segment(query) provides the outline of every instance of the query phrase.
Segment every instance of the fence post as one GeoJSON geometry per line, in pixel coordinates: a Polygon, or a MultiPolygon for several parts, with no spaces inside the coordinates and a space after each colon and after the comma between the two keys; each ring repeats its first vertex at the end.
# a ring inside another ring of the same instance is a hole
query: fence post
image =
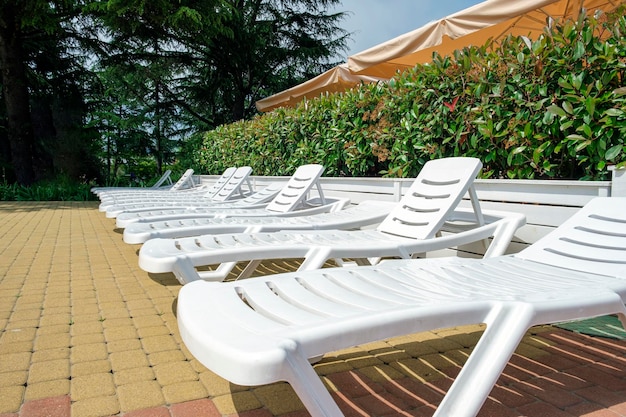
{"type": "Polygon", "coordinates": [[[614,166],[609,166],[609,170],[612,171],[611,196],[614,197],[626,197],[626,167],[618,168],[614,166]]]}

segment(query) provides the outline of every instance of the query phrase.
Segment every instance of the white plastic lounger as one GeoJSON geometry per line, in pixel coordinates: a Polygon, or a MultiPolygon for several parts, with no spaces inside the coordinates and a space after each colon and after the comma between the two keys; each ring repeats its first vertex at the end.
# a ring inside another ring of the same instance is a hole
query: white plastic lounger
{"type": "Polygon", "coordinates": [[[250,190],[249,176],[252,170],[250,167],[239,167],[232,171],[229,169],[216,181],[210,185],[199,186],[194,189],[189,189],[176,193],[146,193],[138,195],[125,195],[120,197],[116,196],[102,201],[100,205],[100,211],[110,211],[114,207],[147,207],[159,205],[195,202],[204,200],[211,201],[218,198],[225,199],[235,198],[236,195],[243,196],[244,194],[242,187],[247,184],[250,190]],[[219,193],[223,192],[223,196],[219,193]]]}
{"type": "Polygon", "coordinates": [[[187,169],[175,183],[167,187],[160,187],[155,189],[149,188],[120,187],[109,190],[104,190],[97,193],[100,200],[109,199],[116,197],[122,198],[126,196],[155,194],[159,195],[164,192],[187,191],[195,189],[196,187],[193,181],[193,169],[187,169]]]}
{"type": "Polygon", "coordinates": [[[397,204],[393,202],[387,202],[368,200],[344,209],[330,212],[299,216],[287,217],[270,216],[262,217],[193,218],[185,219],[173,219],[156,222],[137,222],[129,224],[124,231],[123,237],[125,242],[131,244],[140,244],[154,238],[175,238],[210,234],[273,232],[291,230],[310,230],[355,229],[380,223],[397,204]]]}
{"type": "MultiPolygon", "coordinates": [[[[171,175],[172,171],[168,169],[163,174],[152,186],[145,188],[134,188],[137,190],[142,190],[146,189],[153,190],[157,189],[164,190],[171,188],[173,184],[171,179],[171,175]]],[[[132,187],[91,187],[91,192],[97,195],[113,192],[132,191],[132,187]]]]}
{"type": "Polygon", "coordinates": [[[331,258],[341,263],[343,259],[350,259],[360,264],[376,262],[381,257],[410,258],[414,255],[493,238],[485,256],[501,255],[507,248],[514,233],[525,221],[525,216],[515,213],[491,212],[487,216],[482,213],[473,188],[473,180],[483,165],[476,158],[446,158],[430,161],[426,164],[406,194],[376,229],[356,230],[283,231],[271,233],[246,233],[211,235],[172,239],[152,239],[144,243],[139,253],[139,266],[145,270],[153,273],[173,272],[182,284],[200,279],[221,281],[225,279],[238,262],[250,262],[238,277],[244,278],[253,273],[260,262],[267,259],[298,258],[304,259],[299,270],[319,269],[331,258]],[[462,231],[444,236],[437,236],[441,229],[451,223],[466,225],[462,231]],[[474,210],[455,209],[466,192],[471,196],[474,210]],[[214,270],[198,272],[197,267],[220,265],[214,270]]]}
{"type": "Polygon", "coordinates": [[[184,286],[180,291],[177,303],[177,318],[182,339],[192,354],[207,368],[235,384],[251,386],[288,381],[313,417],[341,416],[342,412],[308,361],[329,352],[388,338],[441,328],[481,323],[486,324],[486,330],[436,411],[435,416],[471,417],[477,414],[526,331],[532,326],[618,313],[621,323],[626,326],[626,198],[595,198],[555,231],[516,255],[482,259],[449,258],[388,261],[374,267],[337,268],[285,274],[224,283],[197,281],[184,286]]]}
{"type": "MultiPolygon", "coordinates": [[[[206,211],[201,217],[263,216],[270,216],[279,215],[283,216],[304,215],[338,210],[344,207],[349,201],[348,199],[325,199],[319,180],[324,168],[320,165],[312,164],[300,166],[283,187],[264,208],[226,208],[218,206],[206,211]],[[316,186],[319,197],[307,199],[309,192],[316,186]]],[[[203,202],[190,202],[181,207],[207,207],[203,202]]],[[[107,217],[115,217],[121,213],[113,207],[106,213],[107,217]]],[[[143,209],[126,209],[130,212],[143,209]]],[[[168,207],[162,206],[154,208],[162,209],[168,207]]]]}
{"type": "Polygon", "coordinates": [[[213,201],[200,207],[178,207],[154,208],[143,210],[130,210],[119,214],[116,218],[116,226],[120,228],[124,228],[133,223],[138,222],[160,221],[178,219],[184,219],[198,217],[205,215],[213,216],[216,209],[249,209],[262,208],[266,207],[269,203],[284,187],[284,183],[275,182],[254,193],[243,199],[222,202],[218,201],[213,201]]]}

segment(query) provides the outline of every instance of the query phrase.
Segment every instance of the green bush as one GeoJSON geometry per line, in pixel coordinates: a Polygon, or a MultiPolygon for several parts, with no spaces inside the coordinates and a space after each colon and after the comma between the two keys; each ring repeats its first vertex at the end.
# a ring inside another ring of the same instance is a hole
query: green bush
{"type": "Polygon", "coordinates": [[[42,181],[30,186],[23,186],[16,184],[0,183],[0,201],[83,201],[96,200],[96,196],[92,194],[90,190],[93,185],[86,183],[80,183],[63,176],[61,176],[53,180],[42,181]]]}
{"type": "Polygon", "coordinates": [[[614,14],[595,17],[581,15],[578,21],[559,22],[535,41],[516,36],[504,39],[496,49],[473,47],[458,51],[451,57],[434,56],[432,63],[418,66],[401,74],[386,84],[363,85],[343,93],[323,95],[291,109],[281,108],[253,119],[222,126],[195,138],[187,143],[182,161],[200,172],[217,173],[232,165],[251,165],[257,175],[290,175],[298,165],[312,162],[323,164],[329,176],[415,176],[428,159],[463,155],[479,157],[485,165],[483,176],[494,178],[568,178],[601,180],[607,178],[606,164],[626,164],[626,113],[624,80],[626,61],[626,18],[621,8],[614,14]]]}

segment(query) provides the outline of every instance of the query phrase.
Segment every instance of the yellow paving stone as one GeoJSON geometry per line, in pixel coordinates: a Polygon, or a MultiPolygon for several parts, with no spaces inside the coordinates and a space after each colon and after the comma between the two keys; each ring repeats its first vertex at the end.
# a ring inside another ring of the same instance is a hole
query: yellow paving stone
{"type": "Polygon", "coordinates": [[[358,371],[366,376],[375,382],[382,383],[386,381],[400,379],[406,376],[392,367],[388,365],[379,365],[368,367],[359,368],[358,371]]]}
{"type": "Polygon", "coordinates": [[[39,320],[42,313],[41,308],[31,308],[33,309],[22,310],[18,310],[14,311],[10,318],[11,321],[28,320],[39,320]]]}
{"type": "Polygon", "coordinates": [[[365,352],[363,356],[346,359],[347,363],[354,368],[358,368],[370,366],[381,365],[383,364],[383,361],[376,357],[365,352]]]}
{"type": "Polygon", "coordinates": [[[70,369],[69,362],[65,359],[58,359],[42,362],[33,362],[29,369],[28,383],[31,384],[42,382],[69,378],[70,374],[70,369]]]}
{"type": "Polygon", "coordinates": [[[92,344],[88,344],[73,346],[71,349],[71,360],[73,364],[88,361],[100,360],[108,358],[108,352],[104,343],[94,343],[92,344]]]}
{"type": "Polygon", "coordinates": [[[109,342],[106,345],[109,353],[122,352],[126,351],[139,350],[142,348],[140,339],[127,339],[124,340],[109,342]]]}
{"type": "MultiPolygon", "coordinates": [[[[148,355],[149,363],[153,366],[174,362],[181,362],[186,360],[186,358],[180,350],[172,350],[168,351],[158,352],[148,355]]],[[[190,366],[194,367],[194,365],[190,363],[190,366]]]]}
{"type": "Polygon", "coordinates": [[[111,365],[107,358],[104,360],[94,360],[77,363],[72,363],[71,368],[71,374],[73,378],[81,376],[111,372],[111,365]]]}
{"type": "Polygon", "coordinates": [[[342,360],[334,360],[330,358],[328,360],[325,356],[322,361],[318,363],[314,366],[316,372],[320,375],[326,375],[339,372],[345,372],[353,369],[353,367],[348,363],[342,360]]]}
{"type": "Polygon", "coordinates": [[[167,385],[162,388],[164,397],[167,403],[173,404],[205,398],[207,397],[207,392],[201,382],[197,381],[186,381],[167,385]]]}
{"type": "Polygon", "coordinates": [[[164,324],[160,326],[141,327],[137,329],[139,336],[142,338],[153,336],[167,335],[171,335],[170,330],[164,324]]]}
{"type": "Polygon", "coordinates": [[[23,395],[25,390],[24,386],[10,386],[6,387],[0,387],[0,413],[17,413],[21,407],[23,395]]]}
{"type": "Polygon", "coordinates": [[[91,334],[102,334],[103,330],[101,322],[95,320],[91,322],[75,323],[71,325],[70,331],[71,336],[77,336],[91,334]]]}
{"type": "Polygon", "coordinates": [[[133,325],[139,328],[155,327],[162,326],[165,324],[161,316],[156,315],[152,316],[147,316],[133,317],[132,320],[133,325]]]}
{"type": "Polygon", "coordinates": [[[143,350],[133,350],[129,351],[125,351],[110,353],[109,358],[111,362],[113,371],[116,372],[122,370],[135,368],[149,365],[146,354],[143,350]]]}
{"type": "Polygon", "coordinates": [[[38,383],[30,384],[26,387],[24,398],[25,401],[53,397],[70,394],[70,379],[58,379],[56,380],[46,381],[38,383]]]}
{"type": "Polygon", "coordinates": [[[100,320],[104,328],[105,329],[109,329],[114,327],[118,327],[133,326],[133,322],[131,318],[130,317],[114,318],[108,318],[104,317],[100,320]]]}
{"type": "Polygon", "coordinates": [[[71,336],[71,343],[73,347],[87,344],[100,343],[105,344],[105,336],[101,333],[93,333],[95,334],[75,335],[71,336]]]}
{"type": "Polygon", "coordinates": [[[34,352],[31,358],[31,362],[42,362],[62,359],[67,360],[70,356],[70,348],[55,348],[57,349],[39,350],[34,352]]]}
{"type": "Polygon", "coordinates": [[[46,323],[43,323],[43,317],[41,323],[40,321],[40,326],[37,331],[38,336],[46,334],[58,334],[60,333],[65,334],[69,333],[70,325],[67,321],[59,324],[54,323],[50,322],[46,323]]]}
{"type": "Polygon", "coordinates": [[[76,401],[71,404],[71,413],[72,417],[103,417],[117,415],[120,411],[119,403],[116,396],[103,397],[91,398],[79,401],[76,401]]]}
{"type": "Polygon", "coordinates": [[[0,372],[0,387],[5,387],[23,385],[26,383],[28,377],[28,373],[26,370],[20,371],[0,372]]]}
{"type": "Polygon", "coordinates": [[[113,375],[115,384],[119,386],[134,383],[145,381],[154,381],[156,377],[152,368],[148,366],[143,366],[129,369],[116,371],[113,375]]]}
{"type": "Polygon", "coordinates": [[[257,409],[263,406],[257,397],[250,391],[245,391],[241,392],[236,392],[226,395],[222,395],[212,398],[212,401],[221,415],[236,415],[243,412],[257,409]]]}
{"type": "Polygon", "coordinates": [[[155,381],[141,381],[143,382],[132,383],[124,385],[118,387],[117,392],[121,412],[127,412],[142,409],[156,407],[164,405],[165,401],[160,385],[155,381]]]}
{"type": "Polygon", "coordinates": [[[21,331],[27,329],[35,329],[39,326],[40,322],[40,318],[36,318],[28,320],[15,320],[9,319],[6,326],[6,330],[15,331],[21,331]]]}
{"type": "Polygon", "coordinates": [[[71,316],[86,315],[99,315],[100,311],[95,301],[90,301],[84,304],[78,303],[73,303],[71,311],[71,316]]]}
{"type": "Polygon", "coordinates": [[[206,370],[199,374],[199,379],[207,390],[208,396],[213,397],[224,395],[236,392],[245,391],[249,390],[250,387],[234,384],[226,380],[209,370],[206,370]]]}
{"type": "Polygon", "coordinates": [[[121,326],[119,327],[108,328],[104,330],[104,336],[106,341],[109,342],[128,339],[137,339],[139,336],[136,329],[131,326],[121,326]]]}
{"type": "Polygon", "coordinates": [[[80,401],[85,399],[99,397],[115,395],[116,389],[112,374],[109,372],[102,373],[80,376],[72,379],[71,388],[71,398],[75,401],[80,401]]]}
{"type": "Polygon", "coordinates": [[[46,334],[37,336],[34,342],[34,348],[37,350],[41,350],[58,348],[70,346],[70,340],[71,338],[69,334],[46,334]]]}
{"type": "Polygon", "coordinates": [[[159,313],[159,311],[152,306],[147,308],[130,310],[129,312],[130,312],[131,317],[140,317],[145,316],[149,317],[160,314],[159,313]]]}
{"type": "Polygon", "coordinates": [[[432,368],[432,367],[420,360],[415,358],[409,358],[411,359],[401,360],[396,363],[393,363],[389,365],[398,371],[410,377],[423,381],[430,381],[441,377],[441,372],[432,368]]]}
{"type": "Polygon", "coordinates": [[[141,340],[145,350],[149,354],[164,351],[170,350],[174,350],[178,349],[178,345],[175,340],[171,335],[162,335],[160,336],[153,336],[144,338],[141,340]]]}
{"type": "Polygon", "coordinates": [[[252,391],[259,399],[264,406],[274,415],[280,415],[304,409],[304,406],[291,387],[291,386],[286,383],[276,383],[274,384],[261,386],[253,388],[252,391]]]}
{"type": "Polygon", "coordinates": [[[3,332],[0,336],[0,344],[8,344],[18,342],[27,341],[31,341],[34,339],[36,332],[36,328],[32,327],[26,328],[15,328],[8,331],[3,332]]]}
{"type": "Polygon", "coordinates": [[[198,380],[197,372],[194,371],[188,362],[182,361],[184,362],[171,362],[153,366],[154,372],[159,383],[164,386],[181,382],[198,380]]]}
{"type": "Polygon", "coordinates": [[[16,353],[7,353],[2,355],[2,359],[0,362],[0,372],[9,372],[13,371],[26,370],[29,368],[31,356],[32,356],[31,352],[18,352],[16,353]]]}

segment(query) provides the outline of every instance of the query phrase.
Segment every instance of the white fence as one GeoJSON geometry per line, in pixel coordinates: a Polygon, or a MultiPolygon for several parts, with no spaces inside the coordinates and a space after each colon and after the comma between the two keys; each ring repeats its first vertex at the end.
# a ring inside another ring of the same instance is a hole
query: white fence
{"type": "MultiPolygon", "coordinates": [[[[516,252],[543,236],[561,223],[594,197],[603,196],[626,196],[626,169],[612,170],[612,181],[530,180],[476,180],[476,189],[483,209],[505,210],[525,213],[528,223],[517,232],[508,252],[516,252]]],[[[390,201],[398,201],[412,182],[412,179],[364,178],[339,178],[323,177],[321,181],[324,194],[332,196],[347,197],[356,204],[364,200],[376,199],[390,201]]],[[[289,177],[270,177],[252,176],[252,184],[257,189],[275,181],[286,181],[289,177]]],[[[460,248],[463,253],[480,253],[482,249],[477,246],[460,248]]],[[[215,176],[200,176],[202,182],[214,180],[215,176]]],[[[464,200],[462,204],[470,208],[469,200],[464,200]]]]}

